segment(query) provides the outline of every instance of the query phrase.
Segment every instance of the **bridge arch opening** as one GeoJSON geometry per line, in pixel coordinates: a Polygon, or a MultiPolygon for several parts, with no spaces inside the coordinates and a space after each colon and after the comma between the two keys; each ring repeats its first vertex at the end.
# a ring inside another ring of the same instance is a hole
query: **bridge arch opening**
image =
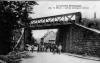
{"type": "Polygon", "coordinates": [[[39,42],[48,43],[55,43],[56,41],[56,35],[58,31],[58,29],[43,29],[41,30],[31,30],[32,35],[32,39],[33,37],[35,39],[35,43],[41,43],[39,42]]]}

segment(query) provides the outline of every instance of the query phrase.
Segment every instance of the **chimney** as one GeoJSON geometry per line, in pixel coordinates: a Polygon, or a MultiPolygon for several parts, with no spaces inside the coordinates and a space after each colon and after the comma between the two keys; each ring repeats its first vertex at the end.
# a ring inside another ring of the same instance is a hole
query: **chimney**
{"type": "Polygon", "coordinates": [[[94,21],[96,18],[96,12],[94,12],[94,21]]]}

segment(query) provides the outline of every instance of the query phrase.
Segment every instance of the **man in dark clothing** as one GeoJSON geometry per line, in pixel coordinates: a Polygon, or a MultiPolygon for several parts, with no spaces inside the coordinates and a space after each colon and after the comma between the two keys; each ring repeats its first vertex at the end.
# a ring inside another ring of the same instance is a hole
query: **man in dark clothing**
{"type": "Polygon", "coordinates": [[[53,52],[54,54],[57,53],[57,45],[53,45],[53,52]]]}

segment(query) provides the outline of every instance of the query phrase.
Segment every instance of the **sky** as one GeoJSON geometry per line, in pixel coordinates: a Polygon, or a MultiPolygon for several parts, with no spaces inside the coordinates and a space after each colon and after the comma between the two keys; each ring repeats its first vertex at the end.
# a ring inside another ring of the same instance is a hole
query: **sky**
{"type": "MultiPolygon", "coordinates": [[[[36,18],[50,16],[56,15],[65,14],[76,12],[81,12],[82,14],[82,18],[90,18],[88,19],[94,18],[94,13],[96,13],[96,18],[99,19],[100,19],[100,11],[99,13],[100,9],[100,1],[37,1],[37,2],[39,5],[34,6],[33,12],[36,14],[31,14],[30,17],[34,18],[32,19],[36,18]]],[[[44,35],[45,34],[49,31],[47,30],[33,30],[32,33],[33,35],[36,39],[39,38],[43,37],[44,35]]],[[[57,32],[57,29],[54,29],[53,31],[56,32],[57,32]]],[[[53,30],[49,30],[50,31],[52,31],[53,30]]]]}
{"type": "Polygon", "coordinates": [[[81,12],[82,14],[83,19],[84,17],[89,18],[93,18],[94,16],[94,12],[96,12],[96,15],[99,20],[100,16],[99,18],[100,14],[100,11],[99,13],[100,7],[100,1],[37,1],[37,2],[39,5],[34,6],[34,10],[32,11],[36,14],[31,14],[30,16],[34,18],[37,18],[42,17],[55,15],[64,14],[76,12],[81,12]],[[68,6],[71,6],[71,8],[70,10],[68,6]],[[75,7],[76,5],[76,9],[75,7]],[[57,8],[58,7],[60,8],[57,8]]]}

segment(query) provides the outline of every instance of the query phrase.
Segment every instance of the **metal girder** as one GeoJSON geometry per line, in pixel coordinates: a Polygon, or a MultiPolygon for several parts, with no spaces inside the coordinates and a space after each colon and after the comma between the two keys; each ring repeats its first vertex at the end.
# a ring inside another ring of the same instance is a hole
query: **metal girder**
{"type": "Polygon", "coordinates": [[[49,26],[54,25],[61,25],[73,23],[80,21],[81,17],[81,13],[79,12],[75,12],[77,13],[72,13],[59,15],[52,16],[44,17],[33,19],[30,23],[30,27],[35,27],[42,26],[46,26],[51,25],[49,26]],[[75,22],[72,22],[73,21],[75,22]]]}

